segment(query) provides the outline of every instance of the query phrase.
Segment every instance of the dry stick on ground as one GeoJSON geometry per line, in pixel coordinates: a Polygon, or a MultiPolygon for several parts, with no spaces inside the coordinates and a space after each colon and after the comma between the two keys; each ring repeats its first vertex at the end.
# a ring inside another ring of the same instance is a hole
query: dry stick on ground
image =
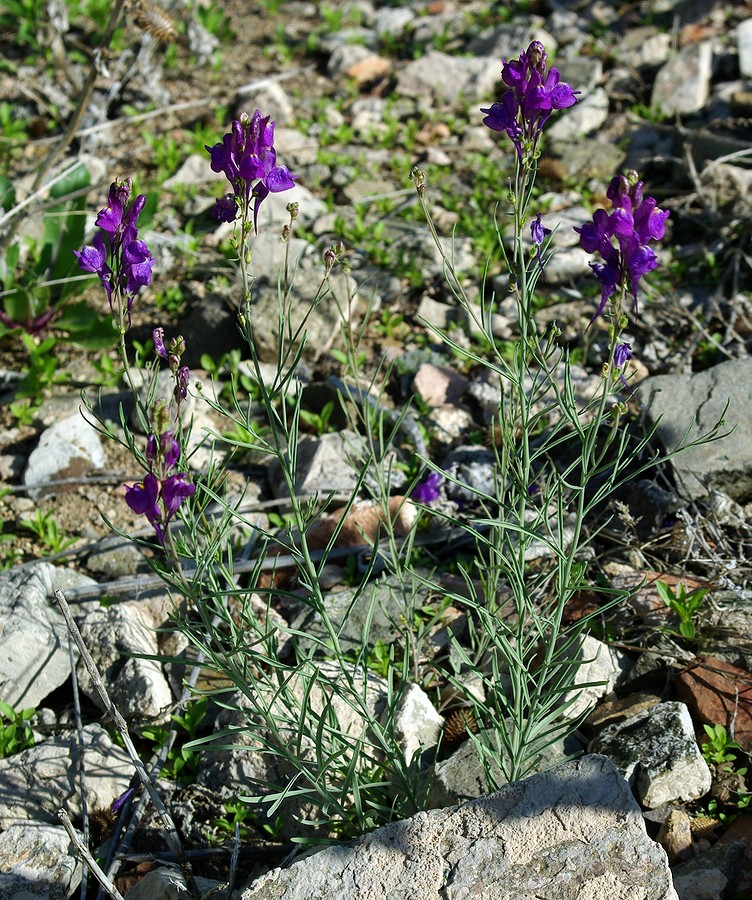
{"type": "Polygon", "coordinates": [[[56,590],[55,595],[64,617],[70,633],[75,641],[87,670],[107,712],[112,718],[123,740],[125,748],[164,825],[166,838],[171,850],[175,853],[184,876],[190,897],[196,899],[200,896],[190,864],[185,857],[182,845],[174,823],[149,776],[132,742],[126,722],[109,697],[101,676],[85,644],[78,628],[71,615],[69,607],[62,591],[56,590]]]}
{"type": "MultiPolygon", "coordinates": [[[[71,669],[74,712],[79,747],[78,764],[78,773],[80,785],[82,820],[82,840],[85,847],[89,846],[89,823],[87,797],[85,758],[84,747],[85,747],[76,669],[76,663],[73,645],[73,638],[69,632],[68,638],[69,654],[71,669]]],[[[82,879],[80,891],[80,900],[86,900],[87,886],[87,869],[85,865],[82,872],[82,879]]]]}
{"type": "Polygon", "coordinates": [[[104,889],[115,900],[125,900],[117,889],[107,878],[91,855],[88,849],[81,841],[72,825],[70,819],[64,810],[60,810],[58,815],[71,840],[88,867],[93,873],[104,889]]]}

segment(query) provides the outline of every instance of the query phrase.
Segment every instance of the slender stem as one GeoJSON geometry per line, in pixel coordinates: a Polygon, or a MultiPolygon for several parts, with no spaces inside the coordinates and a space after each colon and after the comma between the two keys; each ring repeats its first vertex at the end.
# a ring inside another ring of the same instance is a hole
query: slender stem
{"type": "Polygon", "coordinates": [[[81,840],[73,827],[70,819],[66,812],[61,809],[58,814],[62,824],[74,845],[88,867],[97,879],[102,887],[113,900],[125,900],[112,882],[106,876],[90,853],[87,847],[81,840]]]}

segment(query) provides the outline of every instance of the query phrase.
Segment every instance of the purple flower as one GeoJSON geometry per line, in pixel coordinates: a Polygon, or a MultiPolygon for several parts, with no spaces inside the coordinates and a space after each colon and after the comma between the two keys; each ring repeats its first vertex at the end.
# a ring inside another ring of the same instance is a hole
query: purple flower
{"type": "Polygon", "coordinates": [[[160,521],[162,514],[158,504],[160,488],[159,482],[155,475],[147,473],[142,481],[125,488],[126,502],[130,509],[137,514],[146,516],[149,522],[154,525],[160,521]]]}
{"type": "Polygon", "coordinates": [[[211,147],[205,146],[211,157],[211,167],[214,172],[224,173],[234,191],[217,200],[211,214],[220,221],[234,221],[239,203],[248,205],[253,197],[254,227],[256,231],[260,204],[269,194],[284,191],[294,187],[296,177],[284,166],[276,164],[276,151],[273,145],[275,123],[257,109],[250,118],[245,114],[232,122],[230,132],[224,135],[223,140],[211,147]]]}
{"type": "Polygon", "coordinates": [[[492,130],[505,131],[515,145],[519,158],[523,157],[525,151],[534,151],[544,127],[553,110],[571,107],[577,100],[578,91],[573,91],[569,84],[560,81],[560,72],[554,67],[547,69],[547,55],[542,42],[533,40],[526,51],[521,52],[518,59],[504,62],[501,75],[503,83],[509,87],[500,101],[480,111],[487,114],[483,121],[492,130]]]}
{"type": "Polygon", "coordinates": [[[625,363],[633,358],[631,344],[626,342],[622,342],[616,345],[614,352],[614,365],[620,369],[625,363]]]}
{"type": "Polygon", "coordinates": [[[155,352],[164,359],[167,359],[167,352],[164,343],[164,328],[160,327],[153,328],[152,336],[155,352]]]}
{"type": "Polygon", "coordinates": [[[187,399],[188,386],[190,377],[190,369],[186,366],[181,366],[176,373],[176,377],[175,396],[178,401],[187,399]]]}
{"type": "Polygon", "coordinates": [[[541,270],[543,270],[542,251],[542,244],[546,236],[551,234],[552,230],[542,225],[540,212],[538,212],[535,219],[531,224],[531,237],[533,245],[537,247],[537,259],[541,270]]]}
{"type": "Polygon", "coordinates": [[[166,514],[166,521],[167,524],[184,500],[192,496],[195,492],[195,484],[192,483],[188,474],[184,473],[177,473],[165,479],[162,485],[162,496],[164,503],[166,514]]]}
{"type": "Polygon", "coordinates": [[[629,391],[629,386],[623,372],[623,367],[627,362],[633,358],[632,345],[626,342],[621,342],[614,348],[613,362],[616,369],[619,370],[619,379],[625,388],[629,391]]]}
{"type": "Polygon", "coordinates": [[[81,251],[73,251],[84,271],[96,273],[105,290],[112,313],[114,293],[117,297],[118,313],[122,320],[123,312],[127,312],[129,324],[132,303],[141,288],[151,284],[154,261],[145,242],[138,239],[138,219],[146,201],[145,195],[139,195],[128,205],[132,188],[132,179],[126,178],[112,183],[108,193],[108,205],[99,211],[95,223],[100,230],[94,237],[92,245],[84,247],[81,251]]]}
{"type": "Polygon", "coordinates": [[[417,484],[413,489],[411,493],[411,498],[417,502],[427,505],[437,500],[441,495],[441,486],[444,480],[442,475],[437,472],[431,472],[428,476],[417,484]]]}
{"type": "Polygon", "coordinates": [[[119,813],[122,808],[128,802],[135,792],[135,788],[129,788],[112,802],[111,808],[114,813],[119,813]]]}
{"type": "Polygon", "coordinates": [[[81,251],[73,251],[79,262],[79,266],[83,271],[97,274],[104,288],[111,308],[112,308],[112,270],[108,264],[108,253],[103,232],[98,232],[94,237],[92,245],[83,247],[81,251]]]}
{"type": "Polygon", "coordinates": [[[169,472],[174,468],[180,457],[181,453],[180,446],[172,431],[167,431],[161,437],[161,446],[164,463],[164,471],[169,472]]]}
{"type": "Polygon", "coordinates": [[[153,267],[156,261],[151,255],[146,243],[141,240],[134,240],[123,248],[123,270],[126,278],[125,289],[128,299],[128,310],[130,311],[132,300],[142,287],[151,284],[153,267]]]}
{"type": "Polygon", "coordinates": [[[661,239],[665,234],[665,224],[670,212],[658,209],[654,198],[643,196],[644,183],[638,180],[637,172],[631,172],[626,176],[616,176],[610,184],[606,194],[613,207],[611,214],[603,209],[596,210],[592,221],[574,228],[580,235],[580,246],[588,253],[599,253],[604,261],[600,263],[591,261],[590,265],[601,286],[601,300],[591,322],[601,314],[608,300],[620,284],[632,292],[634,303],[634,313],[638,314],[637,296],[640,279],[658,265],[657,257],[648,242],[661,239]]]}

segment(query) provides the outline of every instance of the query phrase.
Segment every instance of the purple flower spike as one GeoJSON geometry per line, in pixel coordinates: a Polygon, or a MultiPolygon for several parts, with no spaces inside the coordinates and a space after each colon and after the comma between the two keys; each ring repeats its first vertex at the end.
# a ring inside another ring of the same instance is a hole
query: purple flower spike
{"type": "Polygon", "coordinates": [[[514,144],[520,160],[526,152],[535,150],[544,127],[553,110],[569,108],[576,103],[578,91],[573,91],[569,84],[560,81],[560,73],[554,66],[547,70],[547,55],[542,42],[533,40],[526,51],[521,52],[518,59],[505,62],[502,69],[502,81],[508,88],[500,102],[480,111],[487,114],[483,121],[492,130],[505,131],[514,144]]]}
{"type": "Polygon", "coordinates": [[[175,396],[177,400],[184,400],[187,398],[188,386],[190,378],[190,369],[186,366],[182,366],[177,370],[176,377],[175,396]]]}
{"type": "Polygon", "coordinates": [[[83,270],[97,274],[105,290],[111,311],[117,306],[117,317],[121,326],[126,312],[130,324],[130,313],[133,300],[142,287],[151,284],[154,261],[145,242],[138,239],[138,218],[144,207],[146,200],[145,195],[139,195],[128,205],[132,189],[132,179],[126,178],[112,183],[108,193],[108,205],[99,211],[95,224],[100,229],[94,237],[92,245],[73,252],[83,270]]]}
{"type": "Polygon", "coordinates": [[[580,246],[588,253],[599,253],[604,263],[589,263],[601,285],[601,300],[591,323],[601,314],[610,298],[621,284],[633,294],[634,312],[638,314],[638,290],[640,279],[658,266],[657,256],[648,242],[661,239],[665,234],[665,224],[670,212],[658,209],[654,197],[644,197],[644,183],[638,180],[637,172],[631,172],[626,176],[616,176],[609,185],[607,195],[613,207],[611,214],[603,209],[596,210],[591,221],[573,229],[580,235],[580,246]]]}
{"type": "Polygon", "coordinates": [[[296,177],[285,166],[277,164],[276,150],[273,146],[275,123],[257,109],[250,118],[244,113],[239,120],[232,121],[230,132],[224,135],[223,140],[211,147],[206,145],[211,158],[211,167],[214,172],[224,173],[232,188],[232,192],[216,200],[211,216],[223,222],[231,222],[235,220],[239,206],[247,213],[252,198],[254,225],[256,231],[260,204],[271,193],[277,193],[294,187],[296,177]]]}
{"type": "Polygon", "coordinates": [[[411,498],[417,502],[427,505],[437,500],[441,495],[441,486],[444,480],[443,476],[437,472],[431,472],[427,477],[417,484],[411,493],[411,498]]]}

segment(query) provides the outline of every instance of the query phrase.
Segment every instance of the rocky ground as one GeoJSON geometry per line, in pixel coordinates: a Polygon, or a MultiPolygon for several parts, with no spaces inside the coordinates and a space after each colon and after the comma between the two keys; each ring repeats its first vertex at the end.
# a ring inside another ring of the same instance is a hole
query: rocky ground
{"type": "MultiPolygon", "coordinates": [[[[752,316],[752,4],[663,0],[505,4],[432,2],[423,4],[267,2],[171,7],[131,4],[95,79],[92,99],[57,167],[83,159],[92,178],[79,209],[97,211],[114,176],[131,175],[150,199],[144,235],[157,259],[154,282],[134,306],[129,345],[136,351],[157,324],[185,336],[193,383],[242,371],[242,347],[234,323],[235,276],[227,261],[228,230],[208,217],[222,183],[210,170],[203,145],[217,142],[234,116],[257,107],[276,120],[279,158],[301,177],[295,191],[267,201],[253,259],[260,353],[270,360],[275,336],[262,325],[276,302],[277,237],[292,198],[301,208],[293,250],[300,255],[300,299],[320,276],[322,252],[343,239],[357,292],[352,319],[363,327],[362,364],[366,378],[384,355],[396,364],[386,400],[397,409],[417,397],[431,457],[445,468],[488,452],[488,416],[476,369],[434,343],[425,323],[451,329],[462,345],[477,351],[426,234],[408,172],[417,164],[425,171],[437,229],[454,237],[456,258],[471,291],[479,295],[488,259],[487,290],[507,288],[492,221],[514,162],[509,142],[482,126],[479,110],[498,96],[501,61],[540,38],[582,101],[550,121],[541,165],[539,202],[559,248],[540,284],[539,325],[557,320],[582,384],[599,375],[607,335],[599,322],[588,330],[599,292],[572,227],[590,218],[614,173],[634,167],[671,218],[658,269],[646,278],[639,317],[629,324],[636,391],[629,404],[635,428],[663,417],[655,440],[671,445],[688,424],[706,430],[723,412],[732,434],[635,483],[614,508],[615,519],[596,545],[596,570],[612,587],[635,589],[629,604],[606,615],[582,658],[599,657],[582,677],[605,683],[591,695],[595,707],[573,745],[555,748],[560,755],[584,749],[607,755],[630,782],[638,807],[611,782],[597,795],[665,847],[678,897],[748,897],[752,878],[752,820],[744,771],[752,745],[749,553],[752,512],[752,422],[749,399],[752,316]],[[654,586],[710,588],[693,617],[694,637],[685,634],[654,586]],[[702,752],[706,726],[722,726],[738,747],[717,740],[702,752]]],[[[24,342],[15,328],[0,335],[0,552],[6,571],[0,574],[0,698],[17,710],[36,709],[22,752],[0,759],[0,856],[10,873],[0,889],[64,897],[77,889],[80,873],[62,850],[47,867],[55,876],[29,876],[29,848],[61,842],[56,810],[64,804],[79,825],[80,807],[72,777],[71,671],[64,625],[48,601],[54,588],[63,589],[113,695],[147,753],[160,742],[144,735],[180,697],[180,668],[137,656],[176,656],[184,649],[167,628],[169,600],[149,583],[143,552],[110,538],[106,518],[127,534],[147,534],[123,501],[123,484],[141,476],[128,453],[83,425],[79,391],[102,389],[102,407],[114,423],[123,394],[99,293],[87,281],[68,302],[86,300],[76,317],[59,313],[24,342]]],[[[27,30],[3,13],[0,118],[6,105],[3,172],[21,202],[75,110],[102,22],[54,4],[27,30]]],[[[203,753],[189,775],[160,785],[201,875],[226,879],[231,808],[255,759],[242,749],[222,758],[203,753]]],[[[131,768],[82,672],[84,734],[91,805],[102,813],[93,844],[108,832],[107,809],[131,782],[131,768]]],[[[317,308],[301,375],[310,383],[309,411],[320,416],[340,370],[337,310],[317,308]]],[[[486,779],[465,740],[439,763],[433,805],[442,807],[486,793],[486,779]]],[[[290,832],[249,828],[243,839],[238,883],[279,864],[290,851],[290,832]]],[[[10,289],[14,241],[45,241],[32,203],[28,217],[0,221],[5,289],[10,289]]],[[[341,444],[311,428],[318,457],[301,489],[336,489],[313,478],[342,469],[341,444]]],[[[153,865],[154,822],[137,839],[118,883],[123,894],[153,865]]],[[[259,504],[274,496],[273,476],[256,460],[229,474],[259,504]]],[[[642,897],[672,896],[670,880],[652,849],[630,833],[631,848],[653,860],[642,897]]],[[[513,311],[501,301],[493,327],[500,342],[516,338],[513,311]]],[[[342,877],[330,859],[283,896],[306,896],[307,879],[342,877]]],[[[54,288],[35,292],[29,320],[60,299],[54,288]]],[[[31,284],[45,268],[29,253],[21,263],[31,284]]],[[[407,723],[426,744],[444,723],[435,711],[427,732],[407,723]]],[[[435,830],[460,827],[434,817],[424,834],[430,848],[435,830]]],[[[468,890],[478,872],[470,866],[455,879],[468,890]]],[[[582,595],[571,617],[591,609],[597,598],[582,595]]],[[[333,568],[331,588],[346,583],[345,567],[333,568]]],[[[217,426],[194,397],[197,421],[217,426]]],[[[5,315],[26,322],[5,295],[5,315]]],[[[207,713],[194,727],[202,735],[214,720],[207,713]]]]}

